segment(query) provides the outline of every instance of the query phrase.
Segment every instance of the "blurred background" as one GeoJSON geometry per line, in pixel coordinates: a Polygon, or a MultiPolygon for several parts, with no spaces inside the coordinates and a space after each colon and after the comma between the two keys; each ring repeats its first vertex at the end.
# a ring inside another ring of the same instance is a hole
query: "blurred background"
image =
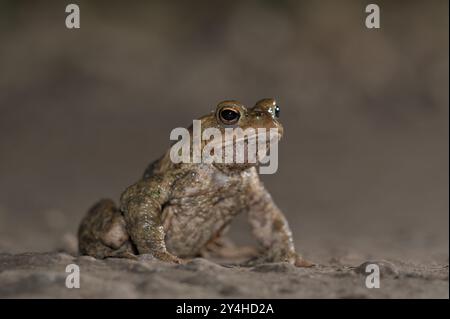
{"type": "MultiPolygon", "coordinates": [[[[65,7],[69,2],[1,0],[0,5],[0,252],[50,251],[72,245],[79,222],[91,205],[101,198],[110,197],[117,201],[122,191],[140,178],[146,166],[169,147],[169,133],[175,127],[188,126],[193,119],[211,111],[222,99],[237,99],[250,106],[262,97],[276,97],[281,107],[281,120],[285,128],[285,137],[280,145],[278,173],[261,177],[291,224],[298,250],[313,261],[328,262],[334,258],[393,258],[432,262],[448,262],[449,218],[448,114],[449,90],[448,1],[375,1],[381,8],[381,29],[365,29],[365,1],[213,1],[190,2],[137,1],[133,2],[75,1],[81,8],[81,30],[68,30],[65,26],[65,7]]],[[[238,241],[251,242],[244,216],[234,223],[232,235],[238,241]]]]}

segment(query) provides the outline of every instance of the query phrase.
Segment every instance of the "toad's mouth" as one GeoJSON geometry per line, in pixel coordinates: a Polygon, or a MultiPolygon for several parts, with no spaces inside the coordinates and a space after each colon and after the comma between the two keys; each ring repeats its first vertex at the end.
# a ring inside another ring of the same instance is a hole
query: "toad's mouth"
{"type": "Polygon", "coordinates": [[[225,148],[231,146],[235,146],[238,144],[252,145],[250,144],[259,145],[266,144],[267,146],[273,143],[277,143],[281,138],[281,134],[274,131],[269,132],[263,132],[255,134],[240,136],[232,135],[228,138],[225,134],[225,138],[220,140],[218,142],[214,140],[208,143],[211,147],[221,147],[225,148]]]}
{"type": "Polygon", "coordinates": [[[260,132],[262,133],[240,136],[233,135],[218,141],[214,140],[209,143],[208,147],[210,150],[209,156],[214,157],[218,155],[219,159],[215,158],[214,162],[233,164],[255,164],[270,153],[274,144],[278,142],[281,138],[281,134],[273,131],[269,133],[267,132],[260,132]],[[216,154],[215,150],[219,149],[220,154],[216,154]]]}

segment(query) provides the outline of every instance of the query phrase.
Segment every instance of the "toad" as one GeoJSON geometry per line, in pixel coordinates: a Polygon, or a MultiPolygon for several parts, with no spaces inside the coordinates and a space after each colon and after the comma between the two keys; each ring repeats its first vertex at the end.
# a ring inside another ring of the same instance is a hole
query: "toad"
{"type": "MultiPolygon", "coordinates": [[[[243,256],[253,257],[248,261],[249,265],[266,262],[286,262],[300,266],[312,266],[295,251],[291,230],[285,217],[277,206],[259,178],[257,168],[258,164],[247,161],[240,163],[175,163],[171,159],[169,150],[161,158],[150,164],[140,180],[126,189],[121,196],[119,207],[110,199],[101,200],[91,208],[81,223],[78,234],[80,253],[98,258],[116,257],[137,258],[138,254],[172,263],[181,263],[190,258],[215,255],[220,257],[243,256]],[[224,236],[233,218],[240,213],[246,213],[254,235],[259,245],[259,249],[255,251],[234,246],[226,240],[224,236]]],[[[279,120],[280,109],[274,99],[262,99],[251,108],[247,108],[237,101],[229,100],[219,103],[215,111],[199,119],[202,130],[209,128],[216,128],[223,132],[228,127],[277,129],[279,139],[283,134],[283,128],[279,120]]]]}

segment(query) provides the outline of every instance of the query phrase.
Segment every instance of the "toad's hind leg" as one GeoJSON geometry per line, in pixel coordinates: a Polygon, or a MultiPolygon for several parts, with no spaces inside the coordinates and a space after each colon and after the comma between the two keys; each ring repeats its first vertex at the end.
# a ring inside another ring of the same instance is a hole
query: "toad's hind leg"
{"type": "Polygon", "coordinates": [[[258,255],[258,251],[255,247],[249,246],[238,246],[233,243],[229,238],[221,238],[210,243],[201,250],[200,256],[207,258],[219,259],[230,260],[238,260],[252,258],[258,255]]]}
{"type": "Polygon", "coordinates": [[[230,238],[226,236],[230,225],[226,225],[218,232],[214,238],[212,238],[200,252],[200,256],[206,258],[210,258],[215,260],[234,261],[246,260],[246,259],[255,257],[258,255],[258,251],[255,247],[247,246],[237,246],[230,238]]]}
{"type": "Polygon", "coordinates": [[[129,237],[124,219],[121,213],[117,208],[112,200],[105,199],[100,201],[91,208],[86,216],[82,221],[78,232],[79,246],[79,253],[83,255],[89,255],[98,258],[114,257],[135,258],[135,251],[129,237]]]}

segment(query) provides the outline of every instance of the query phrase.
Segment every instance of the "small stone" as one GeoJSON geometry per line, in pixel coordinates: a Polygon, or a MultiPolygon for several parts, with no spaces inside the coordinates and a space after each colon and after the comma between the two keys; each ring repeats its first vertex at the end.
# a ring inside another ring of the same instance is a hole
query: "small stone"
{"type": "Polygon", "coordinates": [[[374,264],[378,265],[380,271],[380,275],[381,277],[386,276],[393,276],[395,277],[399,275],[399,273],[398,269],[393,263],[383,260],[379,261],[367,261],[358,266],[354,268],[354,271],[359,274],[367,275],[370,273],[366,271],[368,265],[374,264]]]}

